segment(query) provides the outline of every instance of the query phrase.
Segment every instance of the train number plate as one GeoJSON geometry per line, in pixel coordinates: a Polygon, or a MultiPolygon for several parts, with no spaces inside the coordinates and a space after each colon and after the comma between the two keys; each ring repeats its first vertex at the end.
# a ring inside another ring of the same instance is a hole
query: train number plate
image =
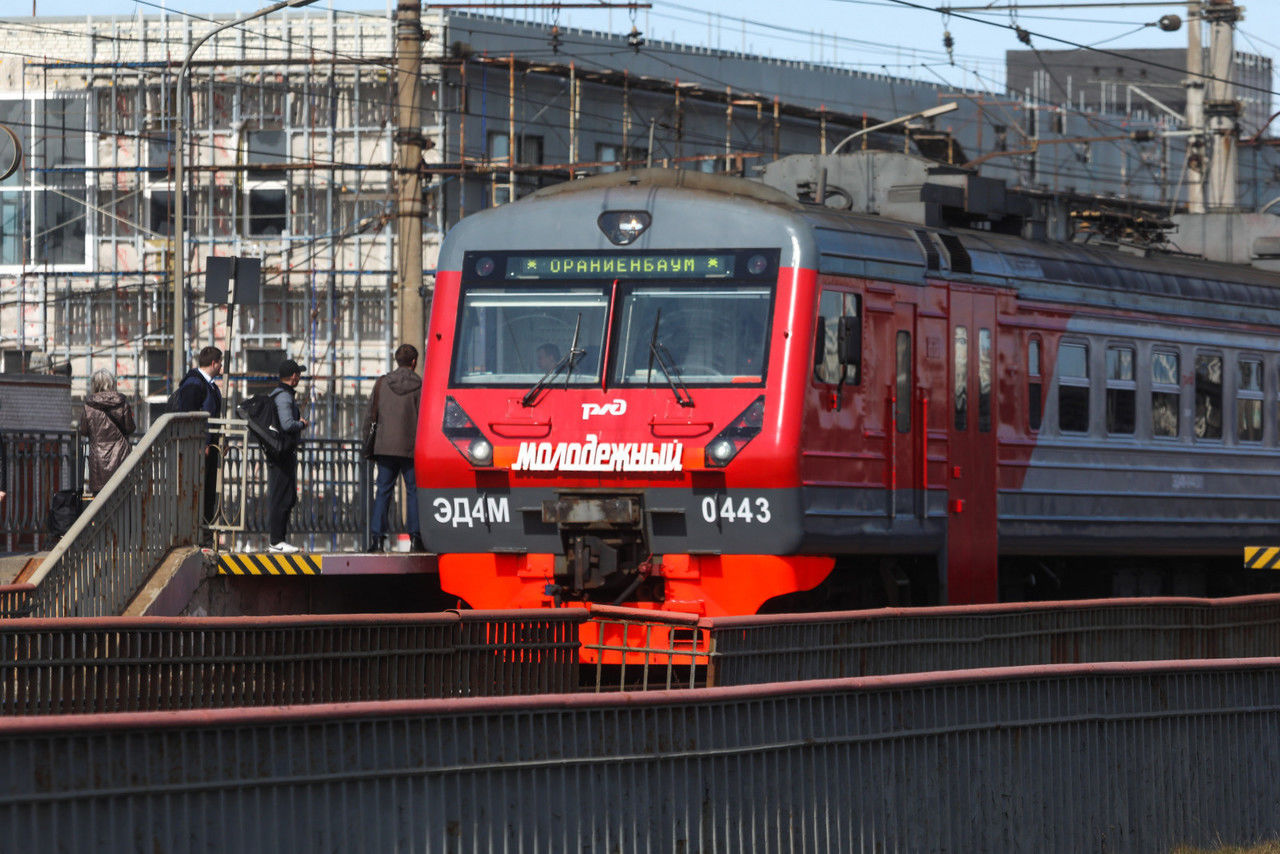
{"type": "Polygon", "coordinates": [[[710,524],[724,523],[767,524],[772,518],[769,500],[763,497],[707,496],[701,500],[701,513],[703,520],[710,524]]]}

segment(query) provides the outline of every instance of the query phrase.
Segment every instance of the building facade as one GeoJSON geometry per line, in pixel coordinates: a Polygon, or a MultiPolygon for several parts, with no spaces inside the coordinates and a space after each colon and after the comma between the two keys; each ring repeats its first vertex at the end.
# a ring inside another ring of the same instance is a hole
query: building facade
{"type": "MultiPolygon", "coordinates": [[[[190,98],[175,104],[181,60],[212,23],[173,15],[0,20],[0,36],[12,50],[0,59],[0,123],[15,130],[22,143],[22,168],[0,183],[0,369],[24,371],[34,353],[70,368],[77,397],[94,370],[107,367],[139,404],[142,425],[161,410],[171,384],[175,159],[182,155],[189,179],[184,288],[187,354],[209,343],[226,349],[231,401],[274,383],[274,368],[287,356],[307,365],[308,416],[321,436],[355,436],[366,395],[397,345],[395,221],[396,155],[395,21],[382,13],[292,12],[266,17],[217,35],[197,51],[189,72],[190,98]],[[205,302],[204,270],[208,256],[257,257],[263,271],[261,303],[231,307],[205,302]],[[186,139],[174,140],[177,107],[188,109],[186,139]]],[[[418,131],[424,138],[424,264],[428,294],[440,235],[463,215],[582,174],[646,164],[751,175],[780,155],[830,151],[853,133],[890,119],[954,100],[959,107],[932,126],[907,125],[855,138],[848,146],[906,149],[952,163],[982,162],[983,174],[1049,192],[1100,193],[1118,203],[1177,204],[1181,140],[1158,136],[1168,118],[1092,114],[1058,103],[666,43],[629,44],[623,34],[563,31],[475,15],[425,17],[418,131]],[[1151,132],[1143,142],[1123,139],[1135,129],[1151,132]]]]}

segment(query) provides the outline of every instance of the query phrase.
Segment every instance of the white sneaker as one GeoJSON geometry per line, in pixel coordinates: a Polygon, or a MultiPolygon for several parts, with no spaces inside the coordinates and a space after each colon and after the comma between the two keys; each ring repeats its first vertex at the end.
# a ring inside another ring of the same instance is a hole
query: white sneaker
{"type": "Polygon", "coordinates": [[[268,550],[271,552],[288,553],[296,553],[300,551],[300,549],[284,541],[282,541],[277,543],[270,545],[268,550]]]}

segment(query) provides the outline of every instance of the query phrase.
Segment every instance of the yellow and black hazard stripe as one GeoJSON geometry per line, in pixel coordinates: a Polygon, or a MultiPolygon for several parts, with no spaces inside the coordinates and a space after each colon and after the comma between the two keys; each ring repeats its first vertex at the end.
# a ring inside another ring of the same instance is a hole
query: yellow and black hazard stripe
{"type": "Polygon", "coordinates": [[[1280,547],[1246,546],[1244,550],[1244,567],[1248,569],[1280,569],[1280,547]]]}
{"type": "Polygon", "coordinates": [[[224,575],[247,576],[313,576],[321,574],[321,560],[318,556],[307,554],[264,553],[224,554],[219,557],[217,574],[224,575]]]}

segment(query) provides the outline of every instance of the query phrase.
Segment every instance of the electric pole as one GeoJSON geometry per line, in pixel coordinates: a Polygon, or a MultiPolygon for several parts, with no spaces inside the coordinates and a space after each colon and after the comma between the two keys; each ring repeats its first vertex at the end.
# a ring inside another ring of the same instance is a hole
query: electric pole
{"type": "Polygon", "coordinates": [[[1187,49],[1186,108],[1185,116],[1188,129],[1193,133],[1187,140],[1187,163],[1188,213],[1201,214],[1205,212],[1204,184],[1205,178],[1205,126],[1204,105],[1203,52],[1201,28],[1201,0],[1193,0],[1188,3],[1187,25],[1188,45],[1187,49]]]}
{"type": "Polygon", "coordinates": [[[397,10],[397,124],[394,140],[397,150],[397,199],[396,203],[397,235],[396,241],[397,301],[399,309],[399,342],[413,345],[424,357],[419,369],[425,362],[425,335],[423,285],[423,154],[427,144],[422,132],[421,89],[422,47],[424,41],[419,0],[399,0],[397,10]]]}
{"type": "Polygon", "coordinates": [[[1210,26],[1209,78],[1204,108],[1210,147],[1207,206],[1211,210],[1230,210],[1236,208],[1238,163],[1237,132],[1242,105],[1235,97],[1231,78],[1234,54],[1234,30],[1236,22],[1243,17],[1242,10],[1234,5],[1234,0],[1209,0],[1201,13],[1210,26]]]}

